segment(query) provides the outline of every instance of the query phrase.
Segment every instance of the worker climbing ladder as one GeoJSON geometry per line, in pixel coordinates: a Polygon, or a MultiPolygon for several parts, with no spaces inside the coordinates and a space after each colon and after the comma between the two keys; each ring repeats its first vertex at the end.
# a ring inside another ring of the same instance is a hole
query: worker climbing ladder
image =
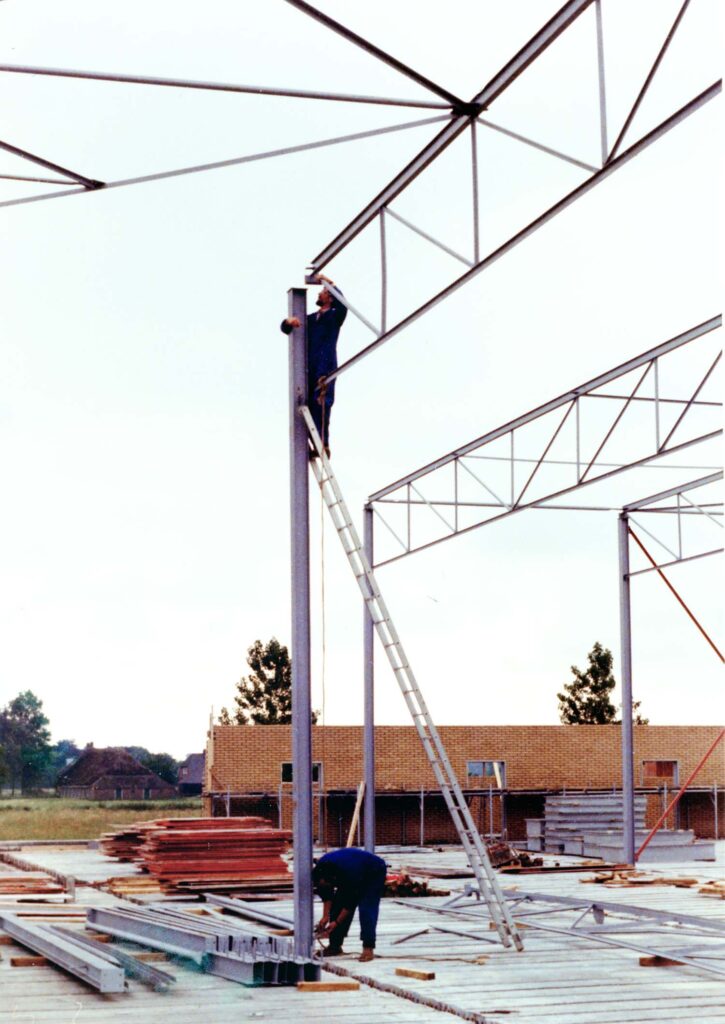
{"type": "Polygon", "coordinates": [[[371,618],[399,685],[477,882],[480,894],[487,906],[503,945],[510,946],[512,941],[518,951],[523,950],[523,944],[497,880],[484,843],[478,831],[439,734],[427,707],[364,551],[308,408],[300,405],[300,412],[306,425],[313,447],[311,465],[322,495],[361,591],[371,618]]]}

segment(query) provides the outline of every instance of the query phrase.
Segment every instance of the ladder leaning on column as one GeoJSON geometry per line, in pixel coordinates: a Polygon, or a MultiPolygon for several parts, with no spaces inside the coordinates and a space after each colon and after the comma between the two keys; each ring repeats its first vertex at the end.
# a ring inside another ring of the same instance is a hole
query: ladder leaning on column
{"type": "Polygon", "coordinates": [[[311,465],[322,495],[365,601],[367,608],[405,700],[476,880],[480,894],[487,906],[503,945],[510,946],[512,941],[517,950],[523,950],[523,943],[500,887],[495,873],[439,734],[427,707],[360,541],[308,408],[304,405],[299,407],[313,446],[311,465]]]}

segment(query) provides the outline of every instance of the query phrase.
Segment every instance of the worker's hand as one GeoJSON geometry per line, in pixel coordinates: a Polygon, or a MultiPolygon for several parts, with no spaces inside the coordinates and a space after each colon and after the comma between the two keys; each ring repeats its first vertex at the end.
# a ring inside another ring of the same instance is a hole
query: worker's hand
{"type": "Polygon", "coordinates": [[[319,377],[315,385],[316,399],[319,405],[322,406],[325,404],[325,399],[327,387],[326,386],[326,378],[324,375],[319,377]]]}
{"type": "Polygon", "coordinates": [[[326,283],[334,287],[334,282],[328,277],[322,274],[317,274],[318,278],[321,283],[326,283]]]}
{"type": "Polygon", "coordinates": [[[315,927],[315,935],[321,935],[325,934],[325,930],[329,924],[329,920],[327,917],[323,916],[320,920],[315,927]]]}
{"type": "Polygon", "coordinates": [[[332,921],[328,921],[324,927],[318,931],[319,937],[329,938],[334,931],[336,927],[336,922],[332,921]]]}
{"type": "Polygon", "coordinates": [[[300,320],[296,317],[286,318],[285,323],[292,328],[300,328],[301,324],[300,320]]]}

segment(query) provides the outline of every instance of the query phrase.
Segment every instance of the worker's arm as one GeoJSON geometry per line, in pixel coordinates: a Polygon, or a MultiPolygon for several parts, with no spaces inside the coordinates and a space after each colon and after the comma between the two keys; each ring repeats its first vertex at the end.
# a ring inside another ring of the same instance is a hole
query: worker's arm
{"type": "Polygon", "coordinates": [[[280,330],[286,334],[290,334],[294,328],[298,328],[302,325],[300,321],[296,316],[291,318],[287,318],[282,321],[280,325],[280,330]]]}
{"type": "Polygon", "coordinates": [[[315,929],[316,934],[327,934],[326,930],[329,925],[329,919],[332,906],[332,899],[328,899],[323,901],[323,913],[315,929]]]}
{"type": "Polygon", "coordinates": [[[337,918],[333,921],[328,921],[323,928],[318,928],[318,934],[326,937],[330,937],[338,926],[342,925],[352,914],[354,912],[354,908],[343,907],[338,914],[337,918]]]}

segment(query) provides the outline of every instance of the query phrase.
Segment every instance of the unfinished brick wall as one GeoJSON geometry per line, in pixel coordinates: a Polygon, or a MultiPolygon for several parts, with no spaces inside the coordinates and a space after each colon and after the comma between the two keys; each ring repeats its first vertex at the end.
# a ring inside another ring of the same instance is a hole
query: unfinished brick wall
{"type": "MultiPolygon", "coordinates": [[[[539,798],[514,797],[521,790],[621,788],[621,738],[619,726],[442,726],[439,731],[463,788],[488,793],[490,779],[467,777],[467,760],[500,760],[506,764],[507,818],[509,837],[520,839],[525,836],[524,818],[541,816],[543,806],[539,798]]],[[[421,789],[436,790],[435,780],[413,726],[377,726],[376,735],[377,802],[380,842],[418,842],[419,812],[417,797],[421,789]],[[410,798],[395,797],[385,802],[385,792],[410,791],[410,798]]],[[[267,793],[276,808],[282,761],[291,761],[291,726],[215,726],[207,754],[214,792],[267,793]]],[[[642,784],[641,763],[646,760],[677,760],[680,780],[685,781],[720,730],[709,726],[634,726],[635,784],[642,784]]],[[[355,790],[362,777],[362,728],[358,726],[313,726],[313,760],[323,762],[324,790],[355,790]]],[[[430,797],[426,797],[426,841],[439,842],[453,835],[446,810],[430,797]]],[[[339,807],[328,804],[328,841],[337,842],[341,828],[347,833],[353,805],[353,798],[341,795],[339,807]]],[[[725,786],[725,744],[719,745],[697,778],[699,786],[725,786]]],[[[705,794],[701,804],[690,796],[692,826],[700,836],[713,835],[713,816],[711,799],[705,794]]],[[[474,818],[484,832],[489,830],[487,795],[480,800],[473,799],[474,818]]],[[[658,796],[648,801],[647,823],[653,823],[662,807],[658,796]]],[[[291,797],[283,800],[283,824],[288,828],[291,822],[291,797]]],[[[494,798],[494,832],[501,829],[499,802],[494,798]]],[[[211,813],[210,799],[205,798],[205,813],[211,813]]]]}

